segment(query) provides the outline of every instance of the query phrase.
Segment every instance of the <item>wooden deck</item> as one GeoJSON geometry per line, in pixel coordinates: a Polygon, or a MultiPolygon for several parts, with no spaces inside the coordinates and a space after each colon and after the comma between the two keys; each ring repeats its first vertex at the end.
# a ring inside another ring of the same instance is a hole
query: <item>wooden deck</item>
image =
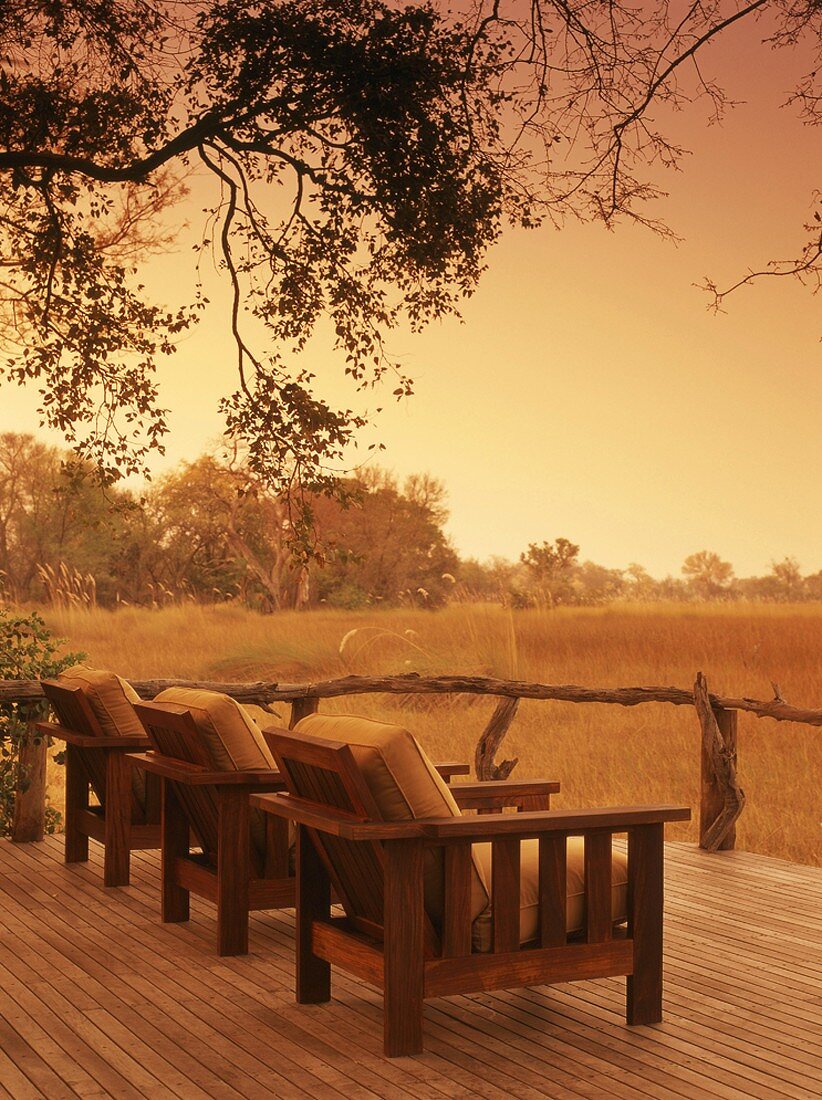
{"type": "Polygon", "coordinates": [[[426,1005],[426,1054],[414,1059],[383,1060],[380,999],[375,991],[339,974],[328,1006],[298,1007],[293,1000],[292,913],[255,914],[248,958],[219,960],[214,954],[214,910],[192,897],[192,924],[162,927],[158,922],[157,854],[137,854],[131,888],[103,890],[97,845],[89,865],[64,866],[58,837],[37,846],[0,842],[0,1095],[17,1098],[136,1097],[372,1098],[625,1097],[816,1098],[822,1095],[822,871],[739,852],[710,856],[689,845],[667,844],[666,1019],[660,1026],[629,1029],[623,1024],[624,978],[432,1001],[426,1005]]]}

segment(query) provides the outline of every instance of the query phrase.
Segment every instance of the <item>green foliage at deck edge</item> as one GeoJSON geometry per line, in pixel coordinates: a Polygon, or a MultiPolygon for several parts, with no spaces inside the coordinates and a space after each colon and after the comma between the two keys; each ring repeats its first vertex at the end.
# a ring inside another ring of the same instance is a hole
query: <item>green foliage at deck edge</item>
{"type": "MultiPolygon", "coordinates": [[[[53,638],[41,616],[35,612],[23,615],[0,606],[0,679],[24,680],[54,677],[62,670],[85,658],[83,653],[68,653],[58,656],[63,640],[53,638]]],[[[43,703],[10,703],[0,703],[0,835],[7,836],[11,833],[16,792],[27,790],[30,779],[20,759],[20,749],[30,735],[29,722],[47,716],[47,705],[43,703]]],[[[54,832],[60,827],[61,816],[54,808],[46,805],[46,832],[54,832]]]]}

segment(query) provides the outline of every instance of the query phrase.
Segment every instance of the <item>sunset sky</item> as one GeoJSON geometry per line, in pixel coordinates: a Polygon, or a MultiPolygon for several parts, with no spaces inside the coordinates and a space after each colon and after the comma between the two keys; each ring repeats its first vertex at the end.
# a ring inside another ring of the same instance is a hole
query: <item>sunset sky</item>
{"type": "MultiPolygon", "coordinates": [[[[417,382],[415,398],[396,406],[387,392],[367,395],[367,406],[386,406],[370,438],[387,444],[380,462],[400,475],[426,471],[446,482],[451,512],[449,535],[463,556],[516,558],[529,542],[565,536],[581,545],[581,556],[616,568],[638,561],[656,575],[678,572],[685,556],[700,549],[716,550],[743,575],[768,571],[771,559],[794,555],[805,573],[822,569],[822,511],[818,504],[822,461],[819,299],[792,281],[771,279],[731,297],[726,315],[711,315],[706,294],[693,286],[709,274],[722,286],[774,257],[798,255],[821,164],[819,134],[779,107],[799,70],[792,53],[762,50],[754,24],[734,30],[704,63],[724,79],[733,99],[745,100],[720,127],[708,128],[701,108],[676,117],[676,136],[692,150],[681,171],[663,179],[671,196],[658,211],[684,240],[678,247],[628,225],[610,234],[597,225],[508,233],[489,257],[489,269],[475,297],[464,307],[464,324],[452,321],[431,327],[421,337],[397,332],[388,344],[417,382]]],[[[173,359],[161,365],[162,398],[171,410],[167,457],[154,463],[155,473],[205,450],[219,433],[218,398],[234,387],[234,356],[224,314],[214,308],[173,359]]],[[[304,357],[317,374],[319,389],[332,400],[346,405],[360,401],[349,389],[321,331],[304,357]]],[[[182,233],[180,253],[150,262],[142,274],[148,286],[173,294],[193,280],[189,237],[182,233]]],[[[5,386],[0,391],[0,430],[38,431],[37,395],[5,386]]],[[[351,461],[366,459],[363,446],[351,461]]]]}

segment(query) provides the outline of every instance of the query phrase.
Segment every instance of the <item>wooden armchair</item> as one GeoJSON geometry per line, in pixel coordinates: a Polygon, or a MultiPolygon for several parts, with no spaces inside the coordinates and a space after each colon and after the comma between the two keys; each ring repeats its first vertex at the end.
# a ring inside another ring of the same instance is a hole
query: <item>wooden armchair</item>
{"type": "MultiPolygon", "coordinates": [[[[104,886],[128,886],[130,875],[130,851],[140,849],[160,848],[160,800],[159,783],[134,774],[126,754],[150,746],[134,715],[126,733],[118,735],[112,722],[105,730],[84,687],[77,684],[44,680],[41,685],[58,722],[37,722],[39,732],[66,743],[65,862],[70,863],[88,860],[90,838],[104,845],[104,886]],[[91,794],[99,804],[91,806],[91,794]]],[[[124,693],[123,703],[130,705],[124,693]]]]}
{"type": "MultiPolygon", "coordinates": [[[[301,1004],[328,1001],[332,963],[384,990],[384,1052],[390,1057],[421,1052],[423,1004],[426,997],[627,974],[627,1022],[636,1025],[661,1020],[662,971],[663,823],[690,818],[688,808],[666,806],[462,815],[387,821],[377,802],[389,803],[364,767],[361,747],[309,735],[306,719],[295,734],[275,732],[268,737],[289,791],[252,798],[253,803],[267,812],[297,822],[297,999],[301,1004]],[[619,884],[624,861],[612,851],[612,834],[628,832],[627,887],[619,884]],[[490,846],[491,881],[485,880],[475,854],[484,842],[490,846]],[[534,904],[526,906],[526,858],[535,867],[534,904]],[[329,901],[332,886],[343,904],[345,917],[331,917],[329,901]],[[575,888],[576,877],[584,883],[584,894],[575,888]],[[435,895],[438,874],[442,895],[435,895]]],[[[485,805],[478,784],[452,794],[465,805],[498,810],[506,800],[502,784],[491,784],[485,805]]],[[[548,797],[547,785],[519,783],[513,800],[548,797]]]]}

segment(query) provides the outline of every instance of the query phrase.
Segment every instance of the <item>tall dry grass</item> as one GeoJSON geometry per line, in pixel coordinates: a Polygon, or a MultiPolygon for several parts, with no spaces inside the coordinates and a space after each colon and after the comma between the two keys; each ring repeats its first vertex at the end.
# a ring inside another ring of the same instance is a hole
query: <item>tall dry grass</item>
{"type": "MultiPolygon", "coordinates": [[[[815,606],[612,605],[606,608],[512,611],[495,606],[457,605],[436,613],[413,610],[366,612],[323,611],[262,616],[231,606],[49,612],[49,626],[96,664],[135,678],[170,677],[233,680],[308,681],[355,673],[475,674],[592,686],[670,685],[690,688],[698,669],[706,673],[712,691],[770,699],[776,681],[784,697],[797,704],[822,707],[822,608],[815,606]]],[[[519,756],[518,775],[560,778],[564,787],[556,806],[681,802],[698,809],[699,726],[692,708],[649,704],[636,707],[523,701],[504,746],[504,754],[519,756]]],[[[739,767],[748,802],[738,827],[739,847],[807,863],[822,863],[820,836],[822,729],[739,715],[739,767]]],[[[402,722],[414,730],[434,757],[472,759],[475,742],[495,703],[467,698],[365,696],[324,702],[323,709],[348,710],[402,722]]],[[[695,839],[695,823],[671,829],[670,837],[695,839]]]]}

